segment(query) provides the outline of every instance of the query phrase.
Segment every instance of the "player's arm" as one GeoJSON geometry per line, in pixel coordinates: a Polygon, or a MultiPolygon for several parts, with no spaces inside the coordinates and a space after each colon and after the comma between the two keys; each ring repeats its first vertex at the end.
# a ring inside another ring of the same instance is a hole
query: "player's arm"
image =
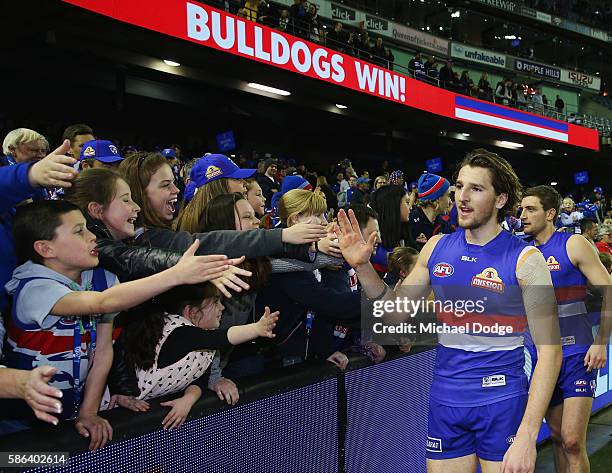
{"type": "Polygon", "coordinates": [[[128,309],[144,302],[178,285],[199,283],[221,275],[235,260],[228,260],[224,255],[194,256],[200,242],[196,240],[176,265],[160,273],[145,278],[116,285],[102,292],[90,291],[73,291],[61,298],[53,307],[50,313],[57,316],[72,316],[113,313],[128,309]]]}
{"type": "MultiPolygon", "coordinates": [[[[342,209],[338,214],[338,224],[334,226],[333,230],[338,238],[340,247],[344,258],[355,270],[367,298],[371,300],[392,299],[396,296],[394,291],[388,288],[378,275],[371,264],[370,260],[376,236],[373,232],[367,243],[363,238],[360,228],[352,210],[347,215],[342,209]]],[[[402,295],[411,299],[417,299],[428,294],[430,285],[429,274],[427,267],[428,260],[436,244],[443,235],[439,235],[430,239],[424,247],[413,270],[407,277],[402,285],[403,290],[402,295]]]]}
{"type": "Polygon", "coordinates": [[[562,357],[556,298],[549,270],[542,254],[536,248],[531,248],[522,254],[517,264],[516,274],[522,291],[522,296],[530,331],[538,352],[538,359],[532,379],[526,409],[514,442],[504,457],[503,472],[526,471],[533,471],[535,467],[537,437],[559,373],[562,357]]]}
{"type": "Polygon", "coordinates": [[[586,277],[591,288],[603,297],[600,326],[593,345],[585,357],[585,366],[588,366],[589,370],[603,368],[606,362],[607,350],[612,329],[612,278],[608,273],[598,257],[596,249],[581,235],[574,235],[567,241],[567,251],[571,261],[586,277]]]}

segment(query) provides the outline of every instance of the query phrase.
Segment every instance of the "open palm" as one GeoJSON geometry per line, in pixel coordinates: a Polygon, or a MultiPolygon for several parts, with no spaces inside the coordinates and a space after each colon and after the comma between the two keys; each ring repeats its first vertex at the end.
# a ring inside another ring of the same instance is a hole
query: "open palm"
{"type": "Polygon", "coordinates": [[[339,241],[340,249],[344,258],[351,267],[355,268],[368,263],[372,254],[377,235],[374,232],[366,242],[362,234],[355,216],[352,210],[348,210],[348,216],[344,210],[340,210],[338,214],[338,221],[334,229],[339,241]]]}

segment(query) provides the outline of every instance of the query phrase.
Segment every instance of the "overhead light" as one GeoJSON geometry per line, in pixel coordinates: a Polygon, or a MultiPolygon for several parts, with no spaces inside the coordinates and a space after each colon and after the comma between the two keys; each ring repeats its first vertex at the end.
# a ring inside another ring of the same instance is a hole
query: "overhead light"
{"type": "Polygon", "coordinates": [[[163,62],[167,65],[173,67],[178,67],[181,65],[178,62],[166,59],[164,59],[163,62]]]}
{"type": "Polygon", "coordinates": [[[566,152],[564,152],[564,156],[567,156],[569,154],[566,152]]]}
{"type": "Polygon", "coordinates": [[[558,183],[555,181],[553,181],[549,184],[552,186],[556,186],[558,183]]]}
{"type": "Polygon", "coordinates": [[[440,31],[443,31],[443,27],[441,25],[439,28],[440,31]]]}
{"type": "Polygon", "coordinates": [[[503,145],[512,147],[521,148],[525,146],[523,144],[504,140],[504,141],[499,142],[503,145]]]}
{"type": "Polygon", "coordinates": [[[426,28],[427,31],[430,31],[430,27],[428,25],[426,28]]]}
{"type": "Polygon", "coordinates": [[[553,153],[553,150],[551,149],[546,149],[545,151],[549,153],[553,153]]]}
{"type": "Polygon", "coordinates": [[[335,104],[335,106],[339,109],[347,109],[348,107],[344,105],[340,104],[335,104]]]}
{"type": "Polygon", "coordinates": [[[599,72],[595,72],[596,76],[597,75],[601,74],[599,72]]]}
{"type": "Polygon", "coordinates": [[[458,10],[453,13],[451,13],[451,18],[460,18],[460,11],[458,10]]]}
{"type": "Polygon", "coordinates": [[[505,34],[504,39],[510,40],[514,40],[516,39],[516,35],[506,35],[505,34]]]}
{"type": "Polygon", "coordinates": [[[468,133],[463,133],[461,134],[465,137],[467,137],[472,136],[468,133]]]}
{"type": "Polygon", "coordinates": [[[288,96],[292,94],[288,91],[256,83],[248,83],[248,86],[255,89],[283,96],[288,96]]]}

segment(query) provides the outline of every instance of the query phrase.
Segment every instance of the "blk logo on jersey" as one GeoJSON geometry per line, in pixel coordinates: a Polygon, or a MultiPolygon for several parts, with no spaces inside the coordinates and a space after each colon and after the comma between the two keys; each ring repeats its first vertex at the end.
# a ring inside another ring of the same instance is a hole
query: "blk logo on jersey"
{"type": "Polygon", "coordinates": [[[503,293],[505,285],[502,280],[499,276],[497,270],[494,268],[490,267],[484,269],[481,273],[477,274],[472,278],[471,285],[477,287],[499,293],[503,293]]]}
{"type": "Polygon", "coordinates": [[[434,276],[442,278],[451,276],[454,272],[454,267],[448,263],[444,262],[435,265],[433,272],[434,276]]]}
{"type": "Polygon", "coordinates": [[[503,386],[507,385],[506,384],[506,380],[505,375],[494,375],[490,376],[486,376],[482,378],[482,387],[485,388],[503,386]]]}
{"type": "Polygon", "coordinates": [[[464,262],[477,262],[477,257],[463,256],[461,256],[461,261],[464,262]]]}
{"type": "Polygon", "coordinates": [[[442,446],[441,439],[429,437],[428,435],[427,439],[426,448],[427,451],[441,453],[442,451],[442,446]]]}
{"type": "Polygon", "coordinates": [[[560,263],[558,263],[554,256],[551,255],[547,260],[547,265],[550,271],[559,271],[560,269],[560,263]]]}

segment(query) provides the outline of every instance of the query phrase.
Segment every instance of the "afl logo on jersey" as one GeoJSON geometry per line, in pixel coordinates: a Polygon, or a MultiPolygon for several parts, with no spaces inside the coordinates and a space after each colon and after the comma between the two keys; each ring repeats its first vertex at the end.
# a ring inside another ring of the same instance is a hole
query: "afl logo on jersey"
{"type": "Polygon", "coordinates": [[[454,267],[448,263],[444,262],[436,264],[433,270],[433,274],[437,277],[438,277],[442,278],[451,276],[454,272],[454,267]]]}
{"type": "Polygon", "coordinates": [[[485,268],[482,272],[476,275],[472,278],[471,285],[477,287],[493,291],[493,292],[502,293],[504,292],[504,284],[502,280],[498,275],[496,268],[488,267],[490,268],[485,268]]]}
{"type": "Polygon", "coordinates": [[[557,261],[554,256],[550,255],[552,256],[548,257],[547,262],[548,269],[551,271],[556,271],[560,270],[560,265],[557,261]]]}

